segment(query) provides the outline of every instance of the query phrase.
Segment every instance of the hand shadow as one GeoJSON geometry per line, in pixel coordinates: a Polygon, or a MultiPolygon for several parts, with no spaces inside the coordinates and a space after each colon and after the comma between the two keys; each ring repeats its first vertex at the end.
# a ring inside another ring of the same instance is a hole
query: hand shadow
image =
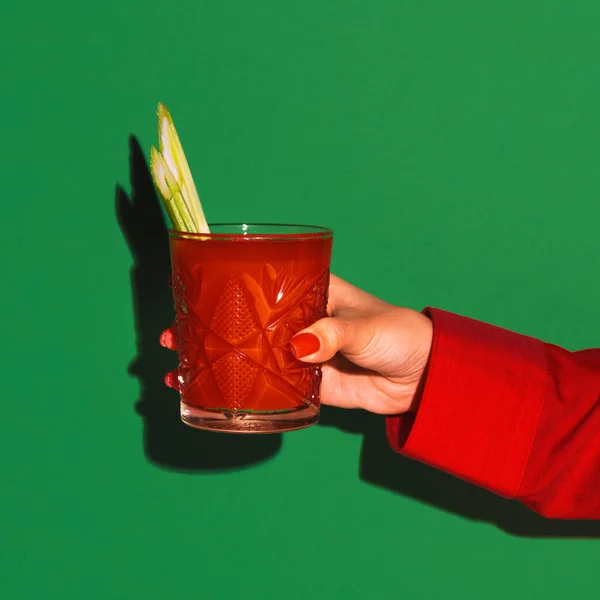
{"type": "Polygon", "coordinates": [[[391,448],[387,442],[384,417],[358,410],[346,410],[323,406],[321,414],[320,425],[333,426],[347,432],[364,434],[360,459],[359,476],[365,482],[394,491],[447,512],[453,513],[470,520],[489,522],[512,535],[524,537],[571,538],[600,538],[600,521],[573,521],[545,519],[516,501],[510,501],[440,471],[397,454],[391,448]]]}
{"type": "Polygon", "coordinates": [[[257,464],[273,457],[279,451],[282,441],[281,434],[259,435],[227,435],[189,428],[180,421],[177,393],[166,387],[163,380],[165,374],[177,366],[176,355],[160,346],[159,337],[162,330],[172,323],[174,315],[172,294],[168,284],[170,261],[168,233],[163,214],[143,152],[135,136],[130,138],[130,175],[132,191],[131,198],[118,184],[116,190],[116,214],[119,225],[132,253],[134,263],[131,274],[131,282],[137,341],[137,354],[128,371],[140,380],[140,398],[135,408],[144,420],[144,450],[149,462],[167,469],[192,472],[235,470],[257,464]]]}

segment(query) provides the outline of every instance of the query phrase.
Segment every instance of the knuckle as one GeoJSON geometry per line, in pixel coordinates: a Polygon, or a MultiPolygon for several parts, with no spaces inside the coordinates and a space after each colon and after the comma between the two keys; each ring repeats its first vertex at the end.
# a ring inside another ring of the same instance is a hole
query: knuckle
{"type": "Polygon", "coordinates": [[[339,319],[328,317],[321,320],[312,328],[321,338],[325,344],[328,350],[337,350],[344,339],[344,325],[339,319]]]}
{"type": "Polygon", "coordinates": [[[345,335],[345,329],[344,322],[339,319],[333,318],[328,319],[327,335],[331,344],[337,347],[342,343],[345,335]]]}

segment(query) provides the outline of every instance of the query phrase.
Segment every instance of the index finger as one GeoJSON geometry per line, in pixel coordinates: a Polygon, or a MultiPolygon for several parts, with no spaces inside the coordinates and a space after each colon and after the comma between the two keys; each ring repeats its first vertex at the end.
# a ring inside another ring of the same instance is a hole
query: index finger
{"type": "Polygon", "coordinates": [[[330,275],[329,296],[327,308],[327,313],[330,317],[348,310],[356,310],[372,312],[374,308],[381,306],[387,306],[387,303],[353,285],[333,274],[330,275]]]}

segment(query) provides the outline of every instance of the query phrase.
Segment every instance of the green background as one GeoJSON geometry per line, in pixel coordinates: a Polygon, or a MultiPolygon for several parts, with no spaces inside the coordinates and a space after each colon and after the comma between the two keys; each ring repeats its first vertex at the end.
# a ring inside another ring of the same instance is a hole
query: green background
{"type": "Polygon", "coordinates": [[[158,334],[171,320],[166,241],[139,149],[127,139],[134,134],[145,154],[156,138],[155,107],[160,99],[168,105],[180,131],[210,221],[289,221],[329,225],[335,229],[334,272],[390,301],[416,308],[432,305],[476,317],[575,349],[599,344],[600,94],[600,2],[441,0],[170,1],[108,0],[100,4],[34,1],[3,6],[0,24],[0,172],[2,176],[2,400],[0,404],[0,595],[6,599],[144,598],[439,598],[596,598],[600,531],[593,523],[555,524],[542,521],[524,509],[390,453],[378,417],[325,410],[322,425],[281,437],[233,438],[189,430],[179,423],[176,394],[162,387],[162,374],[174,364],[174,356],[157,345],[158,334]]]}

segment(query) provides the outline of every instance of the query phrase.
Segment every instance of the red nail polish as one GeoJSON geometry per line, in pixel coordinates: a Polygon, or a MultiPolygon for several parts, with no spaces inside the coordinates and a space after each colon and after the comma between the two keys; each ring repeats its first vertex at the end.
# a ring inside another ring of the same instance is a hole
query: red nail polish
{"type": "Polygon", "coordinates": [[[166,374],[164,378],[164,382],[166,386],[174,389],[179,391],[179,386],[178,375],[177,371],[173,371],[166,374]]]}
{"type": "Polygon", "coordinates": [[[177,346],[175,334],[172,327],[162,332],[160,339],[160,343],[162,346],[172,350],[175,350],[177,346]]]}
{"type": "Polygon", "coordinates": [[[168,330],[165,330],[161,333],[160,338],[160,342],[161,346],[166,347],[167,347],[167,338],[168,330]]]}
{"type": "Polygon", "coordinates": [[[318,337],[311,333],[303,333],[294,337],[290,342],[292,352],[296,358],[302,358],[313,354],[319,350],[320,346],[320,342],[318,337]]]}

